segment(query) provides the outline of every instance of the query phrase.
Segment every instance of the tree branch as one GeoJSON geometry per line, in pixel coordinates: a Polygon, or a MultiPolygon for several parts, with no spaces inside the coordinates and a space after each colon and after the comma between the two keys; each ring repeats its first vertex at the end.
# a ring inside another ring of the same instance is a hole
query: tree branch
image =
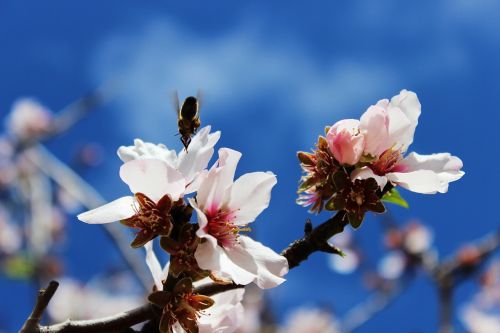
{"type": "Polygon", "coordinates": [[[39,332],[39,323],[48,304],[55,293],[59,285],[59,283],[55,281],[51,281],[46,289],[42,289],[40,290],[34,307],[32,312],[20,331],[21,333],[39,332]]]}

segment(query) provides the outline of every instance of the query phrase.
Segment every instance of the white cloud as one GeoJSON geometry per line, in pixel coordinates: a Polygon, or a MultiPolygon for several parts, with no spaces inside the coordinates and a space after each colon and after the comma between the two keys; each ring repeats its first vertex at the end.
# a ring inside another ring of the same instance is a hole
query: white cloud
{"type": "MultiPolygon", "coordinates": [[[[306,125],[316,128],[327,119],[332,122],[349,112],[361,113],[363,109],[357,110],[352,107],[365,107],[388,94],[398,92],[387,89],[397,85],[395,73],[380,65],[346,59],[340,61],[332,59],[326,65],[317,63],[300,45],[265,40],[254,25],[243,25],[231,32],[211,37],[197,35],[166,20],[158,20],[129,35],[116,35],[107,37],[96,50],[92,73],[99,82],[118,76],[123,84],[123,97],[119,112],[130,118],[135,136],[144,133],[164,134],[165,130],[175,132],[174,114],[169,95],[174,90],[179,90],[181,96],[194,93],[201,88],[207,105],[218,112],[229,114],[242,104],[255,102],[262,98],[272,97],[278,101],[277,105],[289,112],[302,112],[299,116],[309,120],[306,125]]],[[[308,131],[309,142],[312,136],[308,131]]]]}

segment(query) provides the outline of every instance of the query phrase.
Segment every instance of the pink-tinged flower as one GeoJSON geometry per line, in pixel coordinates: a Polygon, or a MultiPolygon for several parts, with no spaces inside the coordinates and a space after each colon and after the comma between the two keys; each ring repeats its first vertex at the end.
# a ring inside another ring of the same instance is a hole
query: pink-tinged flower
{"type": "Polygon", "coordinates": [[[125,196],[102,206],[78,215],[78,219],[86,223],[95,224],[109,223],[120,220],[126,225],[140,230],[132,244],[133,247],[139,247],[159,235],[168,235],[172,229],[171,217],[169,213],[172,206],[184,193],[186,186],[185,180],[180,173],[165,162],[157,159],[142,159],[126,162],[120,169],[120,177],[129,187],[134,196],[125,196]]]}
{"type": "Polygon", "coordinates": [[[332,126],[329,130],[326,137],[329,147],[336,160],[342,164],[355,165],[360,159],[363,153],[365,142],[365,138],[360,132],[359,128],[360,122],[354,119],[348,119],[339,121],[332,126]]]}
{"type": "Polygon", "coordinates": [[[361,179],[374,178],[382,189],[389,182],[403,187],[414,192],[428,194],[433,194],[437,192],[444,193],[448,191],[448,184],[461,178],[465,174],[461,169],[463,165],[460,159],[447,153],[443,153],[428,155],[420,155],[416,153],[410,153],[405,159],[403,155],[411,144],[421,110],[421,106],[415,93],[403,89],[399,94],[390,100],[380,100],[375,106],[371,106],[361,118],[360,129],[365,138],[365,149],[364,154],[369,164],[365,167],[354,170],[351,175],[351,179],[361,179]]]}
{"type": "Polygon", "coordinates": [[[182,174],[185,180],[188,185],[185,194],[188,194],[196,191],[199,184],[196,180],[198,175],[206,168],[213,154],[215,145],[218,141],[220,137],[220,131],[210,133],[211,126],[207,126],[203,128],[193,137],[189,146],[189,153],[184,148],[177,154],[174,150],[170,150],[163,144],[155,144],[143,141],[139,139],[134,140],[134,146],[123,146],[118,149],[118,155],[123,162],[139,159],[158,159],[162,160],[182,174]]]}
{"type": "Polygon", "coordinates": [[[286,258],[279,255],[269,248],[239,233],[246,230],[246,225],[254,221],[263,210],[268,207],[272,188],[276,183],[276,176],[269,172],[257,172],[245,174],[233,182],[236,166],[241,156],[239,152],[225,148],[219,150],[219,159],[207,174],[202,175],[202,180],[195,200],[190,198],[191,206],[197,211],[199,228],[197,234],[202,240],[195,253],[200,268],[217,272],[239,284],[248,284],[254,281],[260,288],[270,288],[276,286],[285,281],[282,277],[288,272],[288,264],[286,258]]]}

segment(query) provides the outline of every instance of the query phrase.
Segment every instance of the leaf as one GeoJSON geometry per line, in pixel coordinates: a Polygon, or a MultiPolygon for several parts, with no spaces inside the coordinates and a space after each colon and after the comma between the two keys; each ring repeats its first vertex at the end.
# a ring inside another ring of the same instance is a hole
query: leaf
{"type": "Polygon", "coordinates": [[[405,208],[409,208],[409,205],[407,201],[402,197],[397,189],[393,188],[382,197],[381,200],[382,201],[395,204],[401,206],[405,208]]]}

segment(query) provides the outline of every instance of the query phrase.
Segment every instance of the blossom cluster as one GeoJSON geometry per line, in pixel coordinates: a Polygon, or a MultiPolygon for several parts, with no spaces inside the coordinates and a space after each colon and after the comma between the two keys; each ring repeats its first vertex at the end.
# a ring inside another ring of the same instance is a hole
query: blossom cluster
{"type": "MultiPolygon", "coordinates": [[[[204,326],[230,320],[228,306],[239,310],[243,291],[235,291],[212,298],[196,293],[196,287],[207,279],[220,284],[234,283],[244,285],[254,283],[261,288],[272,288],[285,281],[283,277],[288,272],[288,264],[285,258],[247,235],[248,227],[269,204],[272,189],[276,183],[276,176],[270,172],[254,172],[245,174],[234,180],[241,153],[228,148],[222,148],[218,150],[219,159],[207,170],[208,164],[214,152],[214,147],[220,136],[220,132],[211,133],[208,125],[199,131],[193,138],[188,148],[178,153],[164,146],[136,140],[133,146],[119,148],[118,155],[124,163],[120,169],[120,177],[129,187],[133,195],[122,197],[96,209],[81,214],[77,217],[83,222],[97,224],[117,221],[136,230],[136,235],[130,246],[136,248],[144,246],[148,252],[146,259],[155,280],[155,289],[149,297],[150,302],[164,309],[160,324],[160,332],[180,331],[197,332],[204,326]],[[152,241],[158,237],[163,250],[170,254],[170,261],[165,271],[161,269],[152,248],[152,241]],[[197,215],[197,223],[191,223],[191,216],[194,211],[197,215]],[[222,318],[213,314],[220,313],[222,318]]],[[[234,332],[236,325],[229,325],[225,332],[234,332]]]]}
{"type": "Polygon", "coordinates": [[[449,183],[463,177],[462,160],[448,153],[421,155],[413,152],[404,157],[412,142],[421,112],[421,105],[415,93],[403,89],[399,94],[390,100],[384,99],[369,107],[359,119],[347,119],[336,122],[333,126],[326,128],[326,137],[320,136],[315,149],[311,153],[299,152],[298,157],[304,172],[299,189],[298,203],[305,206],[311,205],[311,211],[316,212],[323,210],[346,210],[350,224],[359,227],[367,211],[385,212],[381,199],[392,201],[399,199],[399,195],[393,188],[397,185],[417,193],[430,194],[447,192],[449,183]]]}

